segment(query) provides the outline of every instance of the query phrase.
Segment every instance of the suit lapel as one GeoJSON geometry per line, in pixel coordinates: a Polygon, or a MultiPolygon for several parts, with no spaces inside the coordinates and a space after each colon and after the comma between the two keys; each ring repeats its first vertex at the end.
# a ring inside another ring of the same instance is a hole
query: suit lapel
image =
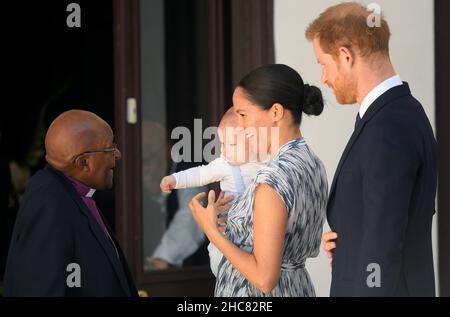
{"type": "MultiPolygon", "coordinates": [[[[114,254],[116,258],[119,256],[119,263],[123,273],[118,275],[119,278],[123,277],[121,280],[122,285],[127,293],[131,291],[130,296],[138,296],[131,273],[130,273],[128,265],[122,250],[121,251],[120,245],[116,238],[110,234],[111,241],[114,243],[113,250],[115,245],[114,254]],[[116,255],[116,249],[117,250],[117,257],[116,255]]],[[[99,213],[109,233],[111,234],[112,230],[100,210],[99,209],[99,213]]],[[[104,234],[100,228],[100,232],[104,234]]],[[[108,242],[112,243],[108,239],[108,242]]],[[[93,217],[91,217],[94,221],[93,217]]],[[[97,228],[99,227],[97,224],[97,228]]]]}
{"type": "Polygon", "coordinates": [[[365,125],[367,121],[363,121],[365,120],[363,118],[362,120],[358,126],[354,131],[342,155],[335,173],[331,187],[329,200],[331,200],[332,196],[333,196],[337,180],[340,173],[343,165],[352,147],[359,136],[365,125]]]}
{"type": "Polygon", "coordinates": [[[367,122],[369,122],[378,112],[392,101],[400,97],[407,95],[411,93],[408,85],[405,81],[402,86],[393,87],[378,98],[374,102],[369,108],[361,120],[358,126],[354,131],[342,155],[335,173],[330,191],[328,203],[329,206],[334,196],[336,184],[342,168],[353,146],[358,138],[361,134],[367,122]]]}
{"type": "Polygon", "coordinates": [[[129,289],[128,284],[125,277],[125,273],[119,256],[119,252],[117,244],[114,246],[107,235],[102,229],[84,203],[78,195],[78,199],[76,201],[82,212],[88,219],[89,224],[90,228],[97,240],[99,242],[110,261],[113,266],[115,272],[124,290],[128,295],[129,289]],[[116,247],[117,249],[117,254],[116,251],[116,247]]]}
{"type": "MultiPolygon", "coordinates": [[[[59,172],[48,166],[48,170],[54,174],[64,186],[68,192],[71,197],[78,206],[83,215],[87,217],[90,229],[91,230],[107,256],[113,267],[117,277],[119,280],[122,287],[127,294],[129,294],[129,288],[128,283],[125,276],[125,271],[122,267],[122,264],[120,259],[116,253],[114,246],[105,233],[101,228],[86,205],[81,198],[79,194],[66,178],[66,177],[59,172]]],[[[109,227],[107,226],[108,230],[110,231],[109,227]]],[[[117,249],[118,247],[117,243],[116,245],[117,249]]],[[[118,254],[119,252],[118,248],[117,250],[118,254]]]]}

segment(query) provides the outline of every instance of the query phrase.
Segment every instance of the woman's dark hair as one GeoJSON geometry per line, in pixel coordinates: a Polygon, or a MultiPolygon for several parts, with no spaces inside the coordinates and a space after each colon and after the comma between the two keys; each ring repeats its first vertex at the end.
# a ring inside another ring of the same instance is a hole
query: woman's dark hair
{"type": "Polygon", "coordinates": [[[275,103],[278,103],[291,112],[294,118],[295,124],[300,124],[303,112],[308,115],[320,115],[323,111],[324,106],[322,94],[319,88],[304,83],[300,75],[293,69],[288,66],[280,64],[274,64],[263,66],[251,72],[247,75],[239,82],[238,86],[244,90],[251,101],[268,111],[275,103]]]}

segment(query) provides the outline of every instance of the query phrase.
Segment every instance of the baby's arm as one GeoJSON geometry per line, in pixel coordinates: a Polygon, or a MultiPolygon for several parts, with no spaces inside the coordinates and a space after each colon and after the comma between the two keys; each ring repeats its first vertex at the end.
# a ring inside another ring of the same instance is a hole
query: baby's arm
{"type": "Polygon", "coordinates": [[[177,189],[199,187],[207,185],[216,182],[221,181],[229,172],[229,166],[223,158],[219,158],[206,165],[200,166],[188,169],[174,174],[169,176],[174,178],[175,184],[173,188],[177,189]]]}

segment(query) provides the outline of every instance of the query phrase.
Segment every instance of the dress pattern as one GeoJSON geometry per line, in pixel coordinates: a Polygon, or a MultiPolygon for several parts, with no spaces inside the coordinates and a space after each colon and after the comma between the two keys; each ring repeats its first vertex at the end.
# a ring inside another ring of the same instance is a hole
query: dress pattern
{"type": "Polygon", "coordinates": [[[225,233],[228,239],[242,249],[248,252],[253,252],[253,207],[255,190],[259,184],[268,184],[278,193],[285,204],[288,214],[288,219],[285,237],[280,278],[276,287],[270,293],[265,294],[258,289],[236,270],[224,256],[219,265],[214,296],[225,297],[230,296],[234,297],[287,296],[304,297],[315,296],[315,291],[305,266],[306,258],[316,257],[319,253],[323,225],[326,213],[326,208],[328,193],[328,187],[325,169],[322,162],[310,149],[304,139],[297,139],[289,142],[280,148],[276,157],[269,161],[267,165],[257,172],[255,179],[229,211],[227,226],[225,233]]]}

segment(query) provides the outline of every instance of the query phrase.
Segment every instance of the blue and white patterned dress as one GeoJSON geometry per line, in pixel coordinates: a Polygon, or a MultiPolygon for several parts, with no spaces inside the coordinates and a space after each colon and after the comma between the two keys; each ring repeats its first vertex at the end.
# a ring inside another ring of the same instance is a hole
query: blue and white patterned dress
{"type": "Polygon", "coordinates": [[[226,231],[226,235],[229,240],[242,249],[251,253],[253,249],[253,207],[255,190],[259,184],[268,184],[279,194],[287,208],[288,216],[280,278],[277,285],[269,294],[264,294],[237,271],[224,256],[220,262],[216,281],[215,296],[251,297],[266,296],[293,296],[300,297],[315,296],[315,291],[304,265],[307,258],[315,257],[319,254],[323,223],[325,218],[328,190],[325,168],[319,158],[312,152],[303,139],[297,139],[289,142],[280,148],[277,156],[258,172],[254,181],[246,190],[237,203],[230,209],[226,231]]]}

